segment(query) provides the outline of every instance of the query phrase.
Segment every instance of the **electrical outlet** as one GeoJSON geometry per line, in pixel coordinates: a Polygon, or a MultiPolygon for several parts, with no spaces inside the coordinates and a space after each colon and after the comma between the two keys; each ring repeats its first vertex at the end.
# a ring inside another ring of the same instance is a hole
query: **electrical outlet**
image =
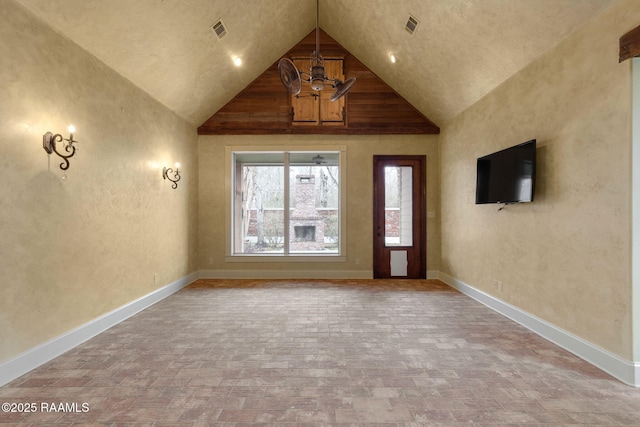
{"type": "Polygon", "coordinates": [[[156,285],[158,281],[158,276],[157,274],[153,274],[153,281],[154,285],[156,285]]]}
{"type": "Polygon", "coordinates": [[[209,258],[209,263],[210,265],[214,264],[214,258],[212,257],[209,258]]]}
{"type": "Polygon", "coordinates": [[[355,264],[358,265],[360,264],[360,258],[355,258],[355,264]]]}

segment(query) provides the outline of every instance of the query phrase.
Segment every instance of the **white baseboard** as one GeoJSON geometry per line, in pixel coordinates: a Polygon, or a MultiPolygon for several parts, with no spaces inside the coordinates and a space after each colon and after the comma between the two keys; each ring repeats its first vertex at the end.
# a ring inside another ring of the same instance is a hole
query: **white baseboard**
{"type": "Polygon", "coordinates": [[[363,270],[338,271],[332,270],[292,270],[284,268],[280,270],[200,270],[199,278],[204,279],[373,279],[373,271],[363,270]]]}
{"type": "MultiPolygon", "coordinates": [[[[373,271],[363,271],[359,270],[343,271],[319,270],[290,270],[284,269],[282,270],[200,270],[199,278],[206,279],[373,279],[373,271]]],[[[439,271],[430,269],[427,273],[427,279],[439,279],[439,271]]]]}
{"type": "Polygon", "coordinates": [[[4,385],[53,359],[128,318],[156,303],[186,286],[198,278],[199,273],[195,272],[127,304],[101,316],[42,344],[32,348],[21,354],[0,364],[0,386],[4,385]]]}
{"type": "Polygon", "coordinates": [[[511,319],[539,335],[588,362],[626,384],[636,387],[640,387],[640,364],[625,360],[591,343],[537,317],[490,295],[474,288],[464,282],[444,273],[440,272],[439,277],[441,281],[499,313],[511,319]]]}

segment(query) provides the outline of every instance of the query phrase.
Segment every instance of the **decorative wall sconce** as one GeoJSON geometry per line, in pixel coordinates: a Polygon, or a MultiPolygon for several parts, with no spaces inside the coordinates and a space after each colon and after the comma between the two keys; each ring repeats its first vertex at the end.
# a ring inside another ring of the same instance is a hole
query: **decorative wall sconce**
{"type": "Polygon", "coordinates": [[[70,165],[68,159],[74,156],[76,152],[76,148],[73,144],[79,141],[74,141],[73,136],[75,129],[73,125],[71,125],[67,128],[70,134],[68,139],[64,139],[61,134],[54,134],[51,132],[46,132],[43,136],[43,148],[49,155],[54,153],[63,159],[63,161],[60,165],[61,170],[67,170],[70,165]],[[62,142],[62,146],[67,154],[62,153],[58,150],[57,143],[62,142]]]}
{"type": "Polygon", "coordinates": [[[163,175],[163,179],[167,179],[172,182],[172,187],[173,189],[177,189],[178,184],[177,183],[181,178],[180,174],[179,173],[179,168],[180,164],[176,162],[175,167],[175,171],[171,168],[164,167],[162,175],[163,175]]]}

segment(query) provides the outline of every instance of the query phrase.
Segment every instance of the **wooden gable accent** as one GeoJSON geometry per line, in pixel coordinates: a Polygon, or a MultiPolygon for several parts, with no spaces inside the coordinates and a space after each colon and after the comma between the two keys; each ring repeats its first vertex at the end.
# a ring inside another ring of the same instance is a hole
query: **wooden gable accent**
{"type": "Polygon", "coordinates": [[[640,56],[640,25],[624,35],[620,38],[619,55],[619,62],[622,62],[627,59],[640,56]]]}
{"type": "MultiPolygon", "coordinates": [[[[320,51],[324,58],[343,58],[345,78],[356,77],[357,81],[345,97],[345,123],[338,125],[307,125],[303,126],[292,124],[292,97],[281,83],[276,62],[197,129],[199,135],[279,134],[351,134],[355,135],[376,134],[438,134],[440,129],[398,94],[353,56],[320,29],[320,51]]],[[[291,58],[309,57],[315,49],[315,30],[314,30],[284,56],[291,58]]],[[[334,92],[330,87],[324,90],[334,92]]]]}

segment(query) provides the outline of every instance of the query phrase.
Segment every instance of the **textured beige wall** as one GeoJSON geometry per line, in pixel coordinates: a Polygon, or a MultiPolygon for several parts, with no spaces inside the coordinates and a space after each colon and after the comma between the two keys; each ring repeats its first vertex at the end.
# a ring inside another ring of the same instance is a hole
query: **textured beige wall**
{"type": "MultiPolygon", "coordinates": [[[[439,200],[439,173],[437,136],[412,135],[408,136],[200,136],[199,142],[200,181],[199,218],[199,268],[203,270],[231,270],[231,274],[240,274],[247,271],[288,269],[286,270],[300,270],[300,277],[308,277],[304,271],[325,271],[364,274],[372,273],[373,264],[372,243],[373,211],[373,154],[422,154],[427,156],[427,210],[437,212],[439,200]],[[225,248],[228,244],[225,239],[225,211],[228,207],[228,199],[225,189],[225,146],[239,147],[260,146],[287,146],[293,149],[311,149],[320,145],[347,145],[347,177],[348,181],[347,200],[347,235],[346,262],[300,263],[247,263],[225,262],[225,248]],[[360,258],[360,264],[356,264],[356,258],[360,258]]],[[[437,217],[427,219],[427,270],[439,270],[439,221],[437,217]]]]}
{"type": "Polygon", "coordinates": [[[624,358],[631,359],[630,206],[630,62],[618,64],[618,38],[640,22],[640,9],[636,0],[622,0],[443,127],[441,143],[442,246],[441,271],[529,312],[624,358]],[[474,205],[476,157],[531,139],[538,139],[538,165],[535,200],[532,204],[512,205],[499,212],[496,205],[474,205]],[[494,288],[494,280],[502,281],[502,290],[494,288]]]}
{"type": "Polygon", "coordinates": [[[197,208],[197,138],[194,128],[91,56],[37,20],[11,0],[0,0],[0,93],[0,136],[2,183],[0,187],[0,362],[10,358],[195,271],[197,208]],[[42,135],[48,130],[68,136],[66,129],[69,123],[76,125],[80,151],[73,158],[65,181],[56,156],[48,157],[42,146],[42,135]],[[161,176],[161,170],[151,168],[151,162],[182,162],[184,173],[178,191],[171,190],[161,176]]]}

